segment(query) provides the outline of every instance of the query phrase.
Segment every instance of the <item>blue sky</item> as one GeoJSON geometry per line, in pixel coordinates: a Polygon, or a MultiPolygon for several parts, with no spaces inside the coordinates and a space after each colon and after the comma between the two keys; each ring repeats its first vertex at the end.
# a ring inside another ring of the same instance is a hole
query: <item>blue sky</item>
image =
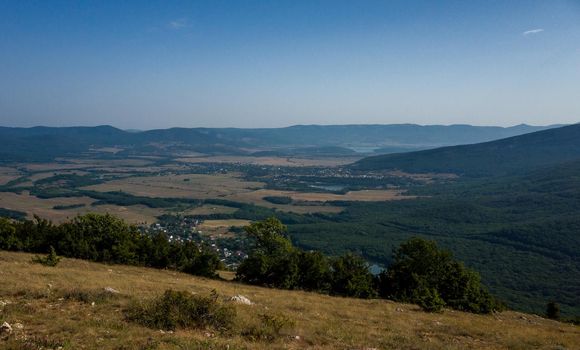
{"type": "Polygon", "coordinates": [[[118,127],[139,129],[200,126],[269,127],[303,124],[392,123],[500,125],[570,123],[580,121],[580,0],[510,1],[208,1],[48,1],[0,0],[0,125],[11,126],[51,125],[57,126],[110,124],[118,127]]]}

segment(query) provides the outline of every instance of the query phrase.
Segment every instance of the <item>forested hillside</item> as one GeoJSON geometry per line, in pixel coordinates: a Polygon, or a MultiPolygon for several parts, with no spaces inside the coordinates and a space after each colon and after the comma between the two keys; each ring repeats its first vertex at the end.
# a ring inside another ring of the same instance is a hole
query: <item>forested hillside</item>
{"type": "Polygon", "coordinates": [[[484,281],[495,294],[505,299],[510,306],[539,313],[548,301],[555,300],[562,303],[564,312],[570,315],[580,314],[580,199],[580,160],[533,172],[528,175],[496,178],[492,180],[472,180],[428,187],[414,191],[421,199],[394,202],[372,203],[353,203],[341,214],[327,217],[319,222],[290,225],[291,235],[299,245],[337,254],[345,250],[353,250],[363,253],[370,261],[390,263],[392,250],[402,241],[416,235],[433,239],[452,251],[470,266],[481,272],[484,281]]]}
{"type": "Polygon", "coordinates": [[[506,175],[512,173],[524,173],[529,170],[573,160],[580,159],[580,124],[567,126],[484,143],[440,148],[409,153],[384,155],[365,158],[354,164],[354,168],[362,170],[392,170],[396,169],[414,173],[451,173],[475,177],[506,175]]]}

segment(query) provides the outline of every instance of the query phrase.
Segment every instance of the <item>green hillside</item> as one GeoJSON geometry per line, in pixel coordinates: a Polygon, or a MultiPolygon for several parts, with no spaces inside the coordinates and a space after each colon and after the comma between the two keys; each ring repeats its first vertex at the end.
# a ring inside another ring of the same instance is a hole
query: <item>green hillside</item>
{"type": "Polygon", "coordinates": [[[365,158],[354,164],[354,168],[362,170],[378,170],[397,169],[414,173],[425,173],[429,172],[446,173],[452,173],[469,176],[494,176],[525,172],[532,169],[553,165],[563,162],[580,159],[580,124],[567,126],[479,144],[446,147],[409,153],[384,155],[365,158]]]}
{"type": "Polygon", "coordinates": [[[436,240],[443,246],[451,250],[471,267],[481,272],[483,279],[493,293],[506,300],[511,307],[541,313],[548,301],[555,300],[562,303],[564,312],[569,315],[580,314],[580,179],[580,160],[533,172],[528,175],[496,178],[491,180],[471,179],[442,186],[438,185],[415,190],[415,194],[425,197],[416,200],[376,203],[352,203],[343,213],[322,219],[318,222],[290,225],[291,234],[296,243],[304,247],[322,250],[331,254],[338,254],[346,250],[353,250],[361,253],[371,261],[387,264],[391,261],[391,252],[401,242],[412,236],[421,236],[436,240]]]}

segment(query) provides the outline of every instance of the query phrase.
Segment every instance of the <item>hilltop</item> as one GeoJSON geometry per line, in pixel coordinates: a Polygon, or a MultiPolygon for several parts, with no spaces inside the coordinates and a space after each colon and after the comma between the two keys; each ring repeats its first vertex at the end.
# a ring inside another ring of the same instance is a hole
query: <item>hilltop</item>
{"type": "Polygon", "coordinates": [[[580,159],[580,123],[568,126],[540,131],[518,136],[483,143],[439,148],[415,152],[383,155],[364,158],[353,165],[354,168],[362,170],[400,170],[413,173],[451,173],[475,177],[504,175],[523,172],[568,161],[580,159]]]}
{"type": "Polygon", "coordinates": [[[141,131],[126,131],[109,126],[83,127],[43,127],[21,128],[0,127],[0,137],[4,142],[3,147],[0,151],[0,160],[4,162],[50,161],[56,158],[90,156],[101,153],[105,156],[121,158],[133,155],[182,155],[194,152],[203,154],[250,155],[264,156],[281,152],[285,155],[292,154],[321,154],[343,156],[356,151],[360,153],[375,154],[409,151],[445,146],[487,141],[551,128],[556,126],[537,126],[521,125],[510,127],[487,127],[464,125],[433,125],[396,124],[390,125],[300,125],[282,128],[243,129],[239,128],[176,128],[141,131]]]}
{"type": "Polygon", "coordinates": [[[1,345],[13,349],[44,348],[84,349],[174,349],[178,348],[247,349],[285,348],[290,349],[385,349],[389,348],[408,349],[426,348],[435,349],[489,349],[508,348],[571,349],[578,348],[579,327],[545,319],[534,315],[508,312],[484,316],[447,310],[440,314],[423,313],[417,306],[381,300],[366,300],[332,297],[306,292],[276,290],[249,286],[227,281],[207,279],[169,271],[116,265],[105,265],[66,258],[56,267],[47,267],[30,263],[32,254],[1,252],[0,254],[0,269],[4,283],[0,284],[0,298],[5,304],[0,312],[0,321],[23,325],[23,329],[16,329],[8,340],[0,340],[1,345]],[[223,298],[239,294],[248,297],[255,305],[234,305],[241,324],[251,324],[260,314],[285,315],[292,325],[284,328],[280,336],[271,341],[254,341],[238,334],[225,335],[209,330],[162,332],[158,329],[150,329],[125,321],[124,311],[132,301],[153,298],[169,288],[205,295],[214,290],[223,298]],[[109,297],[102,297],[105,286],[121,292],[109,297]]]}

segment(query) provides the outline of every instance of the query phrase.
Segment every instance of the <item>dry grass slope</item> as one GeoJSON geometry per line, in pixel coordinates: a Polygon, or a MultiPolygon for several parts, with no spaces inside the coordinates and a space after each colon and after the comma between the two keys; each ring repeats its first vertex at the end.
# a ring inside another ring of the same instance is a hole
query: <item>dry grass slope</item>
{"type": "Polygon", "coordinates": [[[57,267],[52,268],[30,263],[31,254],[0,252],[0,300],[10,303],[0,308],[0,322],[21,323],[24,328],[18,329],[6,340],[0,340],[0,348],[11,349],[62,348],[67,349],[297,349],[496,349],[580,349],[580,328],[530,315],[513,312],[484,316],[446,310],[440,314],[428,314],[420,311],[416,306],[380,300],[361,300],[332,297],[296,291],[283,291],[247,286],[226,281],[211,280],[168,271],[124,266],[110,266],[65,258],[57,267]],[[180,331],[165,333],[126,322],[123,311],[132,300],[149,298],[159,295],[168,288],[206,294],[215,289],[221,296],[245,295],[257,304],[251,306],[235,305],[241,325],[254,324],[261,313],[286,315],[295,325],[274,341],[253,341],[238,334],[226,336],[203,330],[180,331]],[[112,298],[103,297],[103,287],[112,287],[122,293],[112,298]],[[91,307],[92,297],[96,301],[91,307]]]}

